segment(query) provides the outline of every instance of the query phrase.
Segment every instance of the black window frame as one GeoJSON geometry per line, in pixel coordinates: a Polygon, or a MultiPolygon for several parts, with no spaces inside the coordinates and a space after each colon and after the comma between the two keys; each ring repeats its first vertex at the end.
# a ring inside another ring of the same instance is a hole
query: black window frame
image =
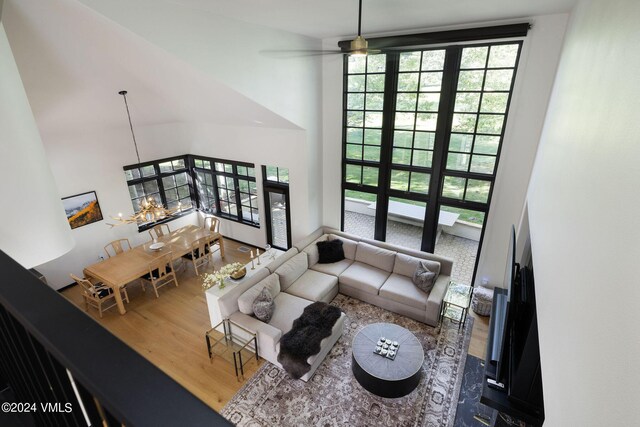
{"type": "MultiPolygon", "coordinates": [[[[380,157],[378,162],[348,157],[348,129],[357,129],[361,126],[348,123],[349,114],[348,93],[360,93],[359,89],[349,91],[349,75],[364,73],[366,82],[370,72],[366,63],[365,70],[349,73],[349,58],[345,55],[343,67],[343,111],[342,134],[341,228],[344,231],[345,215],[345,200],[349,190],[368,193],[375,197],[377,205],[374,226],[374,239],[384,241],[386,237],[388,203],[391,198],[396,197],[427,203],[426,208],[421,251],[434,252],[439,209],[443,206],[478,211],[485,214],[473,276],[474,281],[487,222],[506,126],[523,44],[522,37],[526,36],[529,24],[519,24],[511,26],[484,28],[373,39],[369,41],[369,47],[404,47],[385,52],[385,66],[384,99],[380,147],[380,157]],[[449,148],[460,67],[460,58],[464,48],[479,46],[494,46],[504,44],[519,44],[505,112],[492,174],[469,171],[470,165],[466,171],[447,169],[447,158],[450,152],[449,148]],[[432,158],[430,167],[405,166],[392,161],[394,124],[397,110],[398,80],[400,74],[399,63],[401,52],[422,52],[432,50],[446,50],[440,93],[440,97],[432,158]],[[470,180],[487,181],[490,186],[486,202],[450,198],[443,195],[443,188],[446,176],[466,179],[465,192],[470,180]],[[393,170],[424,173],[430,173],[427,195],[390,188],[393,170]],[[368,166],[378,168],[378,182],[367,185],[364,181],[364,171],[360,172],[360,182],[354,182],[358,175],[353,173],[358,167],[363,168],[368,166]],[[518,37],[517,40],[499,40],[518,37]]],[[[369,93],[365,84],[364,97],[369,93]]],[[[363,133],[368,126],[363,122],[363,133]]],[[[366,104],[361,110],[366,114],[366,104]]]]}
{"type": "Polygon", "coordinates": [[[287,178],[289,178],[288,171],[288,168],[276,167],[277,181],[268,179],[267,174],[267,165],[261,165],[263,180],[263,191],[265,214],[265,221],[267,229],[267,243],[273,247],[281,250],[286,251],[292,247],[291,227],[290,196],[290,192],[289,179],[285,181],[280,180],[280,169],[287,169],[287,178]],[[284,195],[286,206],[286,217],[287,227],[286,232],[287,244],[287,248],[279,246],[273,242],[273,233],[271,211],[270,206],[269,193],[278,193],[284,195]]]}
{"type": "Polygon", "coordinates": [[[212,178],[215,210],[206,208],[201,196],[197,190],[195,193],[195,200],[197,208],[205,212],[211,213],[219,217],[253,227],[260,228],[260,222],[257,184],[255,175],[256,171],[256,167],[253,163],[196,155],[189,155],[190,166],[195,181],[196,172],[211,174],[212,178]],[[233,183],[233,190],[225,190],[230,193],[233,192],[233,203],[236,207],[236,214],[225,213],[221,208],[221,201],[219,183],[219,177],[230,178],[233,183]],[[251,187],[248,193],[242,190],[240,184],[240,180],[254,183],[256,200],[254,204],[249,198],[249,205],[243,204],[242,193],[251,195],[251,187]],[[220,171],[216,170],[216,163],[221,163],[231,166],[231,171],[220,171]],[[248,174],[244,175],[238,172],[239,168],[253,169],[253,176],[248,174]],[[209,168],[196,166],[198,160],[209,162],[209,168]],[[245,218],[245,210],[249,211],[248,218],[250,219],[245,218]],[[253,220],[254,215],[257,220],[253,220]]]}
{"type": "MultiPolygon", "coordinates": [[[[165,207],[169,208],[169,201],[165,189],[163,178],[175,176],[186,172],[187,183],[182,185],[187,185],[189,190],[189,198],[191,202],[191,206],[180,210],[172,215],[162,219],[138,224],[138,231],[143,232],[159,224],[167,223],[190,213],[196,209],[195,204],[193,181],[189,166],[189,155],[181,155],[130,165],[123,166],[128,191],[130,186],[141,184],[142,185],[149,182],[155,182],[158,188],[159,202],[165,207]],[[144,168],[152,165],[155,171],[154,175],[143,176],[141,172],[138,178],[127,179],[127,171],[144,168]],[[161,172],[160,164],[177,161],[184,161],[184,167],[170,172],[161,172]]],[[[135,213],[139,212],[139,200],[149,197],[146,193],[141,197],[131,197],[131,193],[129,192],[130,199],[135,213]]]]}

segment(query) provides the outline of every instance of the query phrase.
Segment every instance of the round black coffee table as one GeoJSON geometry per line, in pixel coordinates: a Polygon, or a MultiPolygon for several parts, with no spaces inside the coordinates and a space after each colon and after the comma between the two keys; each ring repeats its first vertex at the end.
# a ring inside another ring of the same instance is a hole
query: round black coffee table
{"type": "Polygon", "coordinates": [[[357,333],[353,340],[352,347],[352,370],[357,381],[367,390],[381,397],[394,398],[405,396],[415,389],[419,382],[422,374],[422,365],[424,361],[424,352],[421,344],[415,336],[408,330],[395,324],[383,323],[375,323],[367,326],[357,333]],[[378,341],[381,336],[400,343],[395,359],[392,360],[373,353],[378,341]]]}

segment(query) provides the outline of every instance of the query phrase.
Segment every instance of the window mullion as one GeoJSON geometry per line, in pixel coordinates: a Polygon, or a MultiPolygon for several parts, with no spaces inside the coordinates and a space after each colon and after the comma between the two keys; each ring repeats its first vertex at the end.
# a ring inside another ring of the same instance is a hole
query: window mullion
{"type": "Polygon", "coordinates": [[[388,207],[388,190],[390,183],[390,166],[392,157],[393,133],[395,118],[395,111],[397,96],[398,75],[399,65],[399,52],[389,52],[386,57],[385,78],[383,109],[383,118],[381,138],[381,148],[379,169],[376,210],[375,216],[374,239],[384,241],[386,233],[386,219],[388,207]]]}
{"type": "Polygon", "coordinates": [[[452,123],[455,95],[455,90],[457,83],[457,71],[460,67],[461,47],[448,47],[446,51],[441,90],[441,97],[438,112],[432,164],[433,171],[430,177],[429,192],[429,201],[426,208],[426,216],[422,239],[422,250],[433,253],[435,248],[435,240],[438,221],[440,185],[446,162],[446,154],[449,142],[448,137],[452,123]]]}

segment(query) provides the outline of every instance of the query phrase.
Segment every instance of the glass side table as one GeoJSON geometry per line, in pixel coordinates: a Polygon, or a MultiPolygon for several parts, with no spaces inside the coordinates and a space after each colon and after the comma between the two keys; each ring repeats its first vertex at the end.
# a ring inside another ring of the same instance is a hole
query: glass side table
{"type": "Polygon", "coordinates": [[[463,284],[461,284],[450,281],[442,303],[439,322],[441,326],[445,318],[447,318],[455,322],[459,323],[459,331],[465,322],[467,317],[472,295],[472,286],[463,284]]]}
{"type": "Polygon", "coordinates": [[[228,319],[224,319],[220,323],[210,330],[205,333],[205,337],[210,361],[216,356],[220,357],[234,364],[235,373],[237,380],[244,379],[244,367],[249,360],[251,360],[254,354],[257,362],[259,357],[256,334],[248,330],[228,319]]]}

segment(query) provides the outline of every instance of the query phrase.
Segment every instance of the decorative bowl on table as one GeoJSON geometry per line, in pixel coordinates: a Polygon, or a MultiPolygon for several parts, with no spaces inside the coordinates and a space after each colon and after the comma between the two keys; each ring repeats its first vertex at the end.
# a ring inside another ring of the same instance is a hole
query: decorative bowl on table
{"type": "Polygon", "coordinates": [[[230,274],[230,277],[235,280],[239,280],[245,277],[246,273],[246,267],[243,267],[239,269],[230,274]]]}
{"type": "Polygon", "coordinates": [[[150,245],[149,248],[150,249],[154,251],[158,251],[164,247],[166,243],[162,242],[158,242],[150,245]]]}

